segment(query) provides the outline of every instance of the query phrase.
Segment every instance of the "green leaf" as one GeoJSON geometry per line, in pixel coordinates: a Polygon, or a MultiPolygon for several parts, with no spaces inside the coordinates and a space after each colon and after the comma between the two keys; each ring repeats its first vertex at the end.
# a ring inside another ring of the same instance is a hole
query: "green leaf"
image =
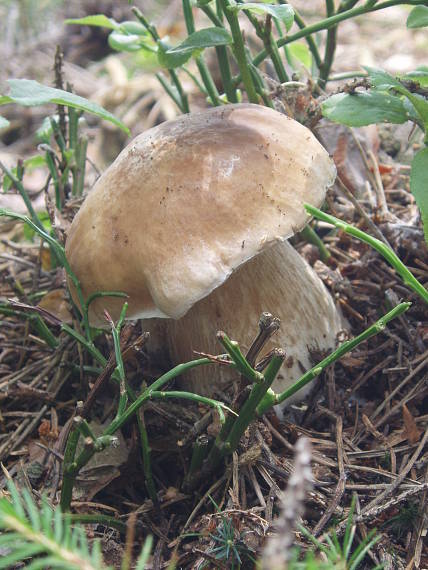
{"type": "Polygon", "coordinates": [[[33,169],[40,168],[46,166],[46,160],[44,156],[42,155],[35,155],[31,157],[28,157],[30,158],[24,160],[24,166],[26,171],[32,171],[33,169]]]}
{"type": "Polygon", "coordinates": [[[333,95],[322,104],[322,109],[323,115],[332,121],[350,126],[354,126],[358,127],[381,122],[386,122],[398,124],[406,122],[409,117],[402,100],[398,97],[386,93],[373,91],[368,93],[342,94],[333,95]]]}
{"type": "Polygon", "coordinates": [[[166,43],[162,41],[158,41],[158,52],[157,50],[158,63],[163,67],[169,69],[173,69],[181,66],[185,64],[192,56],[192,52],[178,53],[169,52],[170,47],[166,43]]]}
{"type": "Polygon", "coordinates": [[[115,30],[111,32],[108,38],[108,43],[111,48],[117,51],[129,52],[133,52],[141,50],[141,39],[139,35],[122,33],[120,30],[115,30]]]}
{"type": "MultiPolygon", "coordinates": [[[[42,211],[37,213],[38,217],[47,233],[50,233],[52,226],[51,221],[49,215],[46,211],[42,211]]],[[[35,230],[26,224],[23,227],[23,231],[25,239],[30,242],[34,241],[35,230]]]]}
{"type": "Polygon", "coordinates": [[[158,41],[158,60],[160,65],[166,68],[170,69],[182,66],[194,55],[200,52],[205,48],[231,44],[233,40],[228,31],[222,28],[214,27],[210,28],[202,29],[191,34],[180,44],[174,47],[170,47],[165,41],[158,41]]]}
{"type": "Polygon", "coordinates": [[[385,71],[369,67],[365,67],[365,68],[369,75],[372,84],[374,88],[382,90],[388,90],[393,89],[408,99],[416,110],[423,128],[428,137],[428,102],[425,98],[418,94],[410,92],[400,81],[399,79],[392,76],[385,71]]]}
{"type": "Polygon", "coordinates": [[[59,121],[59,115],[49,116],[45,117],[43,121],[41,126],[37,129],[36,134],[36,141],[43,143],[48,144],[52,135],[53,131],[51,120],[52,119],[58,123],[59,121]]]}
{"type": "Polygon", "coordinates": [[[406,24],[408,28],[413,28],[428,27],[428,7],[420,5],[422,6],[417,6],[413,8],[408,17],[406,24]]]}
{"type": "Polygon", "coordinates": [[[275,19],[284,23],[287,31],[290,29],[294,21],[294,9],[289,5],[281,5],[249,2],[244,4],[236,4],[227,8],[231,11],[247,10],[253,13],[260,15],[269,14],[275,19]]]}
{"type": "Polygon", "coordinates": [[[428,87],[428,68],[424,70],[422,65],[421,68],[415,70],[407,73],[401,76],[402,80],[406,81],[407,80],[418,82],[420,86],[424,87],[428,87]]]}
{"type": "Polygon", "coordinates": [[[149,34],[146,29],[141,23],[134,21],[125,21],[120,23],[119,29],[127,34],[134,35],[144,36],[148,36],[149,34]]]}
{"type": "Polygon", "coordinates": [[[428,244],[428,147],[425,147],[414,156],[411,167],[410,182],[410,188],[413,195],[420,210],[424,229],[425,239],[428,244]]]}
{"type": "Polygon", "coordinates": [[[302,42],[292,42],[288,47],[289,54],[291,55],[292,61],[296,60],[302,64],[308,69],[310,70],[312,65],[312,56],[310,51],[306,43],[302,42]]]}
{"type": "Polygon", "coordinates": [[[428,142],[428,101],[422,96],[416,93],[411,93],[406,90],[408,94],[405,94],[416,110],[422,123],[423,128],[425,132],[425,142],[428,142]]]}
{"type": "Polygon", "coordinates": [[[13,102],[25,106],[36,106],[51,103],[61,105],[78,109],[100,117],[111,122],[128,134],[129,130],[122,122],[109,112],[99,105],[84,98],[69,92],[43,85],[34,80],[20,79],[12,79],[7,81],[10,87],[10,96],[0,96],[0,105],[13,102]]]}
{"type": "Polygon", "coordinates": [[[64,23],[68,24],[85,25],[90,26],[107,28],[113,30],[118,28],[119,24],[113,19],[109,18],[102,14],[95,15],[90,15],[82,18],[76,19],[66,19],[64,23]]]}
{"type": "Polygon", "coordinates": [[[398,88],[403,87],[399,80],[383,70],[366,66],[362,66],[367,72],[369,76],[371,85],[377,89],[382,90],[387,90],[391,88],[398,88]]]}
{"type": "MultiPolygon", "coordinates": [[[[26,171],[31,171],[37,168],[46,166],[46,161],[44,156],[40,155],[35,155],[23,161],[23,165],[26,171]]],[[[3,179],[3,190],[6,194],[12,186],[12,181],[7,174],[4,174],[3,179]]],[[[13,175],[17,177],[17,166],[10,169],[13,175]]]]}
{"type": "Polygon", "coordinates": [[[6,119],[5,118],[0,116],[0,129],[2,129],[9,126],[10,122],[6,119]]]}
{"type": "Polygon", "coordinates": [[[189,35],[182,43],[175,47],[168,49],[167,54],[179,54],[192,53],[198,50],[202,50],[209,47],[213,47],[231,44],[233,40],[228,31],[223,28],[216,27],[212,27],[199,30],[189,35]]]}

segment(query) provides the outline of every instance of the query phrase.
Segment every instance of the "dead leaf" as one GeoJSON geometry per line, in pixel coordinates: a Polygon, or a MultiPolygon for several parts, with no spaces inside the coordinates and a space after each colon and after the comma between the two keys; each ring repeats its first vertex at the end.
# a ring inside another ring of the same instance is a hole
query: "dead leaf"
{"type": "Polygon", "coordinates": [[[62,322],[68,324],[72,324],[72,317],[68,307],[68,303],[64,289],[55,289],[48,292],[41,300],[37,306],[47,311],[51,314],[58,318],[62,322]]]}
{"type": "Polygon", "coordinates": [[[417,428],[415,420],[411,413],[404,403],[402,409],[403,414],[404,428],[404,433],[407,439],[410,444],[414,444],[418,442],[421,435],[421,431],[417,428]]]}
{"type": "Polygon", "coordinates": [[[44,246],[41,250],[40,255],[41,265],[42,269],[46,271],[50,271],[52,268],[52,263],[51,252],[49,248],[44,246]]]}

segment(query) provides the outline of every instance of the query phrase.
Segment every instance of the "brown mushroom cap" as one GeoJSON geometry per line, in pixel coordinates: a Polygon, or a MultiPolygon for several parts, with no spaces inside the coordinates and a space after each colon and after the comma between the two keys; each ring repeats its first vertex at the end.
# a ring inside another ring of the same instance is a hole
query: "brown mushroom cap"
{"type": "MultiPolygon", "coordinates": [[[[66,246],[66,252],[71,266],[81,282],[85,297],[96,291],[123,291],[129,295],[128,318],[181,317],[197,302],[223,283],[235,269],[275,242],[289,237],[304,226],[308,218],[303,207],[305,202],[318,206],[322,203],[326,190],[335,180],[335,166],[325,150],[308,129],[286,116],[266,107],[244,104],[213,108],[199,113],[185,115],[144,132],[128,145],[98,181],[72,223],[66,246]]],[[[92,325],[104,325],[103,309],[107,308],[114,319],[118,317],[123,299],[101,298],[91,305],[90,318],[92,325]]]]}

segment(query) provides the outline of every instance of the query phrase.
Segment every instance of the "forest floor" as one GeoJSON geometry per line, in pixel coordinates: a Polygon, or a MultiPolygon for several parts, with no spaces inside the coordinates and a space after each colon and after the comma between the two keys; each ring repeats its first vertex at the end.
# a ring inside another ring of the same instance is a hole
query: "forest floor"
{"type": "MultiPolygon", "coordinates": [[[[148,533],[156,538],[151,568],[165,568],[174,555],[178,568],[231,567],[229,562],[213,562],[213,553],[225,518],[233,522],[234,538],[244,556],[257,557],[271,531],[279,500],[293,467],[293,445],[301,434],[311,441],[314,485],[307,498],[304,525],[317,537],[333,527],[340,531],[355,495],[357,535],[364,538],[374,528],[381,536],[361,568],[371,568],[382,562],[386,569],[427,569],[428,425],[428,320],[425,305],[374,250],[341,232],[321,229],[330,257],[328,263],[321,262],[316,248],[297,238],[294,244],[321,277],[347,321],[349,338],[360,333],[401,300],[412,301],[411,309],[376,336],[324,372],[303,404],[293,406],[281,422],[272,412],[249,428],[230,464],[192,494],[180,490],[194,437],[206,432],[213,435],[218,427],[215,415],[207,409],[184,402],[149,403],[143,413],[149,437],[159,504],[154,504],[146,495],[135,426],[129,424],[120,437],[120,446],[97,456],[80,476],[72,504],[74,512],[107,514],[123,520],[136,513],[136,547],[148,533]]],[[[4,467],[0,485],[2,490],[9,475],[39,498],[42,493],[55,505],[60,493],[62,455],[68,420],[97,378],[82,371],[92,361],[70,337],[60,332],[58,349],[50,348],[30,321],[11,314],[0,321],[0,460],[4,467]]],[[[317,133],[334,158],[343,184],[334,186],[328,197],[329,212],[387,241],[425,287],[428,283],[428,254],[415,202],[409,191],[409,161],[419,142],[406,127],[351,129],[321,123],[317,133]]],[[[3,45],[9,54],[0,73],[3,94],[7,77],[27,77],[51,84],[55,44],[61,40],[65,57],[64,72],[77,94],[94,99],[122,118],[134,134],[175,115],[177,111],[158,85],[150,67],[139,73],[136,61],[107,51],[105,33],[86,33],[57,25],[65,13],[60,6],[51,18],[57,23],[47,29],[31,29],[18,47],[16,37],[22,24],[7,11],[16,28],[1,29],[3,45]]],[[[428,39],[426,31],[410,32],[404,28],[405,9],[395,7],[378,14],[344,23],[339,32],[335,73],[358,69],[362,65],[382,66],[392,72],[409,70],[424,62],[428,39]]],[[[0,225],[0,306],[12,300],[41,307],[70,319],[63,271],[51,269],[49,253],[19,225],[1,220],[0,225]]],[[[49,109],[6,108],[12,128],[0,135],[0,160],[10,166],[37,153],[34,134],[49,109]]],[[[89,119],[89,159],[101,170],[114,159],[127,140],[113,128],[89,119]]],[[[119,568],[124,546],[124,536],[99,524],[87,526],[91,537],[100,537],[107,563],[119,568]]],[[[126,363],[127,379],[137,387],[142,377],[149,382],[160,375],[159,363],[150,362],[144,350],[136,351],[126,363]]],[[[44,210],[46,171],[35,168],[24,180],[37,210],[44,210]]],[[[100,427],[111,417],[116,395],[112,387],[103,393],[92,409],[94,425],[100,427]]],[[[324,2],[293,1],[308,21],[318,18],[324,2]]],[[[157,18],[179,36],[181,27],[176,22],[181,4],[171,2],[166,16],[157,18]]],[[[0,206],[23,212],[19,197],[12,191],[0,195],[0,206]]],[[[96,341],[106,358],[115,352],[111,336],[103,333],[96,341]]],[[[136,322],[127,341],[131,347],[144,329],[136,322]]],[[[115,8],[116,19],[131,19],[126,7],[115,8]]],[[[62,217],[63,230],[67,228],[75,208],[69,208],[62,217]]],[[[97,169],[88,167],[87,190],[97,177],[97,169]]],[[[298,532],[294,542],[307,549],[308,541],[298,532]]],[[[205,104],[195,93],[191,100],[197,109],[205,104]]],[[[78,2],[75,10],[85,10],[85,2],[78,2]]]]}

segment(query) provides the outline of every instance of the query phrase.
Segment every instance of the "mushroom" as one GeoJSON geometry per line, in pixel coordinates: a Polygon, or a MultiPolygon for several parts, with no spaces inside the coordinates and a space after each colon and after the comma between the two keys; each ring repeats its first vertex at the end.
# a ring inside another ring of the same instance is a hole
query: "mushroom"
{"type": "MultiPolygon", "coordinates": [[[[330,295],[311,268],[285,240],[301,229],[309,221],[303,203],[320,206],[335,177],[335,166],[325,150],[308,129],[290,118],[269,108],[250,104],[236,104],[185,115],[144,132],[129,144],[96,183],[71,225],[66,246],[69,263],[79,279],[85,297],[96,291],[123,291],[129,295],[128,319],[170,318],[161,330],[174,364],[194,358],[193,350],[216,353],[215,332],[222,328],[246,349],[252,341],[261,312],[269,311],[282,319],[282,331],[274,343],[284,346],[288,356],[276,382],[276,388],[283,389],[311,365],[310,350],[333,349],[341,321],[330,295]]],[[[94,326],[105,326],[103,314],[106,308],[113,318],[118,318],[123,299],[102,296],[91,304],[89,319],[94,326]]],[[[187,381],[195,391],[208,394],[214,391],[212,372],[201,367],[191,372],[187,381]]],[[[72,298],[77,302],[75,291],[70,283],[72,298]]],[[[221,374],[227,380],[228,372],[221,374]]]]}

